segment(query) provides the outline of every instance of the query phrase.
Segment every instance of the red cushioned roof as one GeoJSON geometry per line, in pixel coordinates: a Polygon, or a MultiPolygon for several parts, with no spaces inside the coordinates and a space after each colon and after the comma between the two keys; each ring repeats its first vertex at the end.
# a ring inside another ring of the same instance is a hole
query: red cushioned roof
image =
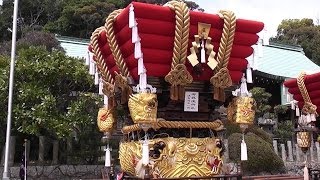
{"type": "MultiPolygon", "coordinates": [[[[314,73],[316,74],[306,75],[304,80],[306,88],[307,88],[308,92],[308,93],[313,104],[317,106],[317,111],[320,115],[320,73],[314,73]]],[[[297,84],[297,79],[290,79],[286,81],[285,80],[284,85],[288,88],[288,92],[294,95],[293,96],[293,97],[298,103],[299,108],[302,108],[304,104],[304,100],[303,99],[300,91],[297,84]]]]}
{"type": "MultiPolygon", "coordinates": [[[[171,66],[175,26],[175,12],[168,7],[154,5],[135,2],[133,2],[135,17],[137,19],[139,35],[141,39],[141,45],[144,61],[148,76],[165,77],[170,70],[171,66]]],[[[238,83],[242,76],[243,71],[247,68],[247,62],[246,58],[254,52],[251,46],[257,42],[258,38],[257,33],[261,31],[264,27],[263,23],[249,20],[237,19],[236,24],[236,31],[232,50],[228,66],[229,72],[234,83],[238,83]]],[[[129,6],[117,16],[114,26],[117,41],[120,47],[121,51],[132,77],[136,80],[138,79],[137,68],[137,60],[133,58],[134,50],[134,45],[131,41],[131,30],[128,25],[129,13],[129,6]]],[[[189,49],[194,38],[198,31],[198,22],[211,24],[211,29],[209,35],[212,39],[214,47],[214,51],[217,52],[222,34],[223,20],[217,15],[190,11],[190,22],[189,49]]],[[[100,49],[108,66],[111,71],[118,71],[117,67],[107,42],[107,35],[104,31],[98,38],[100,49]]],[[[190,63],[186,61],[186,65],[188,69],[193,76],[195,80],[209,80],[214,72],[205,64],[203,64],[204,71],[200,76],[196,76],[192,71],[192,67],[190,63]]],[[[188,50],[188,55],[191,53],[188,50]]]]}

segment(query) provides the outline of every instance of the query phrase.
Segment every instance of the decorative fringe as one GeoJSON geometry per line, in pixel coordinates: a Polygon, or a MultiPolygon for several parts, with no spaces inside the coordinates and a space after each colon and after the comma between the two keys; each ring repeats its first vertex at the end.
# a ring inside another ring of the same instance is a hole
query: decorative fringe
{"type": "Polygon", "coordinates": [[[142,57],[141,46],[140,37],[136,43],[135,42],[135,46],[134,55],[135,59],[138,59],[142,57]]]}
{"type": "Polygon", "coordinates": [[[300,112],[299,107],[296,107],[296,116],[299,117],[300,116],[300,112]]]}
{"type": "Polygon", "coordinates": [[[304,174],[304,180],[309,180],[309,175],[308,170],[307,163],[305,163],[305,166],[303,170],[304,174]]]}
{"type": "Polygon", "coordinates": [[[109,144],[105,150],[106,151],[105,154],[105,167],[110,167],[111,165],[111,155],[109,146],[109,144]]]}
{"type": "Polygon", "coordinates": [[[131,28],[135,26],[135,17],[133,4],[130,4],[129,13],[129,28],[131,28]]]}
{"type": "Polygon", "coordinates": [[[99,85],[99,74],[97,70],[96,70],[94,78],[94,83],[95,85],[99,85]]]}
{"type": "Polygon", "coordinates": [[[244,140],[244,135],[243,133],[243,138],[241,144],[241,161],[245,161],[248,160],[247,150],[247,146],[244,140]]]}
{"type": "Polygon", "coordinates": [[[250,66],[249,63],[246,71],[246,76],[248,84],[249,83],[253,83],[252,76],[252,71],[250,66]]]}
{"type": "Polygon", "coordinates": [[[201,48],[201,63],[206,63],[205,56],[204,42],[202,39],[201,48]]]}

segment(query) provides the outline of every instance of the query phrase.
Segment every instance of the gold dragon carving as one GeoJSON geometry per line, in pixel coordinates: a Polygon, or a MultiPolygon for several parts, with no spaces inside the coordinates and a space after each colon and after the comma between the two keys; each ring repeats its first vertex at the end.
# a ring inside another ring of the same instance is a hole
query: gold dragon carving
{"type": "Polygon", "coordinates": [[[111,109],[104,108],[100,108],[98,112],[97,120],[97,124],[100,131],[105,133],[107,132],[111,132],[113,128],[115,123],[115,119],[113,114],[113,110],[111,109]]]}
{"type": "MultiPolygon", "coordinates": [[[[177,138],[169,137],[167,138],[163,138],[153,139],[149,141],[150,155],[150,175],[154,178],[170,178],[191,177],[212,176],[220,173],[223,163],[222,159],[223,147],[220,139],[212,138],[177,138]]],[[[141,150],[141,142],[135,141],[133,142],[122,142],[120,145],[119,157],[122,170],[136,176],[140,177],[144,175],[144,169],[141,162],[142,157],[141,150]]]]}
{"type": "Polygon", "coordinates": [[[141,124],[145,123],[147,124],[151,124],[156,122],[157,118],[157,105],[158,107],[157,95],[152,93],[140,93],[131,95],[130,96],[128,103],[129,110],[131,115],[131,117],[134,123],[141,124]]]}

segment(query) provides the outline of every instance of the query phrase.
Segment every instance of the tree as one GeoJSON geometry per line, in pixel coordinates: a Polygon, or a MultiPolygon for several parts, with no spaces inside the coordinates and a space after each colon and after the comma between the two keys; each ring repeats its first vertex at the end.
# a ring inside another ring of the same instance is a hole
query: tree
{"type": "Polygon", "coordinates": [[[270,93],[266,92],[264,88],[259,87],[255,87],[250,90],[250,91],[252,94],[252,96],[255,100],[257,104],[256,115],[256,117],[262,117],[263,115],[271,110],[271,106],[269,104],[268,106],[269,99],[270,99],[272,95],[270,93]]]}
{"type": "Polygon", "coordinates": [[[318,25],[314,25],[313,20],[304,18],[305,19],[286,19],[282,21],[277,30],[277,35],[276,37],[271,39],[272,42],[281,43],[291,45],[300,46],[304,49],[305,55],[318,65],[320,64],[320,44],[319,46],[320,40],[320,26],[318,25]]]}
{"type": "MultiPolygon", "coordinates": [[[[15,128],[20,132],[36,135],[45,135],[57,138],[63,138],[71,135],[71,133],[81,131],[85,125],[94,124],[99,105],[100,98],[90,93],[86,95],[85,91],[93,90],[92,83],[92,77],[87,72],[86,68],[79,59],[68,57],[61,52],[55,51],[50,53],[44,47],[32,47],[25,49],[21,49],[18,54],[18,58],[16,64],[13,106],[13,120],[15,128]],[[82,102],[86,102],[90,107],[84,106],[82,102]],[[78,108],[76,112],[74,108],[78,108]]],[[[0,94],[3,98],[0,107],[6,107],[7,87],[2,85],[0,94]]],[[[5,65],[5,68],[1,68],[2,75],[0,81],[7,85],[8,65],[5,65]]],[[[6,111],[1,111],[0,117],[6,117],[6,111]]],[[[3,57],[2,62],[9,62],[9,57],[3,57]]]]}

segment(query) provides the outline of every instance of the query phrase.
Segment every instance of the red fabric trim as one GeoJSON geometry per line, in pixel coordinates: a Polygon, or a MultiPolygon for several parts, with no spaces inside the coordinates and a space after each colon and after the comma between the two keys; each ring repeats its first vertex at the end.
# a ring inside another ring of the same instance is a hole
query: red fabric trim
{"type": "MultiPolygon", "coordinates": [[[[309,92],[308,93],[310,97],[311,100],[312,98],[312,100],[317,98],[320,97],[320,90],[317,90],[309,92]]],[[[294,94],[293,97],[295,100],[300,101],[304,101],[302,96],[299,92],[299,94],[294,94]]]]}
{"type": "MultiPolygon", "coordinates": [[[[307,87],[308,92],[310,92],[314,91],[319,90],[320,86],[320,81],[318,81],[318,82],[306,84],[306,89],[307,87]]],[[[290,88],[289,87],[288,92],[294,95],[297,94],[301,94],[299,89],[297,86],[293,88],[290,88]]]]}
{"type": "MultiPolygon", "coordinates": [[[[306,75],[304,80],[305,84],[308,84],[313,83],[319,81],[320,81],[320,73],[314,73],[316,74],[306,75]]],[[[297,79],[290,79],[284,82],[284,84],[285,86],[289,88],[296,87],[297,87],[297,79]]]]}

